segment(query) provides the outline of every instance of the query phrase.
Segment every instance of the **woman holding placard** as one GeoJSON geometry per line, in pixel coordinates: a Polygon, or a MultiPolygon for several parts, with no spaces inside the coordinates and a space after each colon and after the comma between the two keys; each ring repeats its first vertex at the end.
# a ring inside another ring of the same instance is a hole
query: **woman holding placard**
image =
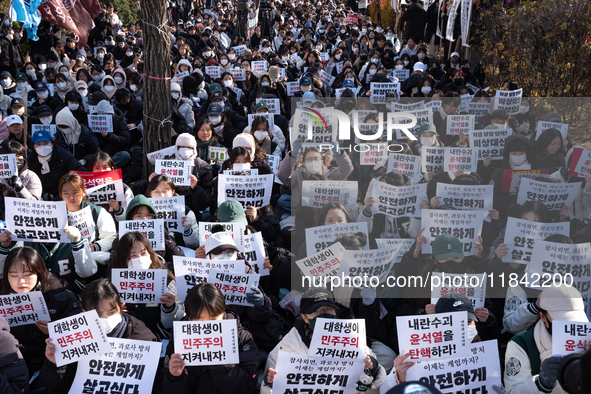
{"type": "Polygon", "coordinates": [[[218,141],[217,136],[216,136],[213,123],[207,118],[203,118],[196,122],[194,129],[194,132],[197,138],[197,154],[199,158],[207,162],[211,163],[211,159],[209,157],[209,147],[223,147],[218,141]]]}
{"type": "Polygon", "coordinates": [[[563,153],[563,140],[561,132],[555,128],[551,128],[543,131],[534,144],[534,149],[538,163],[543,163],[544,168],[549,168],[551,174],[557,171],[565,165],[565,159],[563,153]]]}
{"type": "Polygon", "coordinates": [[[32,200],[42,200],[42,187],[40,179],[37,174],[29,169],[25,157],[27,156],[26,151],[23,145],[16,141],[7,141],[9,140],[3,142],[0,148],[0,154],[15,154],[18,168],[17,175],[16,175],[9,179],[2,179],[1,182],[9,184],[14,190],[19,198],[24,198],[32,200]]]}
{"type": "MultiPolygon", "coordinates": [[[[166,352],[162,377],[162,389],[164,393],[186,394],[193,393],[224,394],[228,393],[239,394],[251,394],[256,392],[259,358],[256,344],[251,335],[238,321],[236,344],[239,350],[239,364],[235,364],[204,366],[192,366],[186,367],[182,355],[174,352],[174,339],[170,340],[166,352]]],[[[191,321],[213,321],[238,319],[233,313],[226,310],[226,305],[224,297],[220,290],[211,283],[202,283],[190,289],[185,300],[186,310],[186,317],[182,320],[191,321]]]]}
{"type": "MultiPolygon", "coordinates": [[[[101,278],[89,284],[81,295],[81,305],[83,311],[96,310],[102,327],[107,337],[111,338],[130,339],[144,341],[157,341],[156,337],[146,326],[142,321],[131,315],[124,312],[125,306],[121,301],[117,289],[107,278],[101,278]]],[[[65,394],[69,392],[77,371],[77,363],[73,363],[57,368],[55,357],[56,348],[51,339],[47,338],[44,356],[47,360],[43,365],[39,376],[46,389],[55,394],[65,394]]],[[[149,380],[154,377],[146,376],[149,380]]]]}
{"type": "MultiPolygon", "coordinates": [[[[67,289],[65,282],[59,279],[49,271],[41,255],[33,248],[25,246],[15,248],[7,254],[4,266],[1,295],[20,294],[38,291],[42,292],[52,322],[82,312],[77,296],[67,289]]],[[[43,351],[48,334],[47,321],[37,321],[33,324],[11,327],[11,332],[20,343],[20,350],[27,364],[30,376],[41,369],[44,362],[43,351]]],[[[11,235],[5,231],[0,235],[0,239],[11,235]]]]}
{"type": "Polygon", "coordinates": [[[126,303],[127,310],[139,319],[143,321],[159,338],[168,338],[173,321],[178,320],[183,317],[184,311],[181,303],[177,301],[177,291],[175,278],[173,272],[167,269],[161,259],[153,250],[151,244],[144,235],[139,232],[132,232],[125,234],[119,241],[115,252],[115,256],[109,267],[111,269],[166,269],[168,274],[167,277],[167,291],[160,299],[160,304],[156,303],[152,304],[142,304],[126,303]]]}

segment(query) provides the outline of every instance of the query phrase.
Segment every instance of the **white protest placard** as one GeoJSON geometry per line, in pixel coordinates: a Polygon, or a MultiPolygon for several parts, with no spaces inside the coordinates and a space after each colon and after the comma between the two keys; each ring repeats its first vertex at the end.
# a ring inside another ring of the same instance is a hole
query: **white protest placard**
{"type": "Polygon", "coordinates": [[[302,181],[302,206],[317,208],[321,208],[330,203],[336,202],[340,203],[347,208],[355,208],[358,191],[358,181],[341,181],[319,180],[302,181]]]}
{"type": "Polygon", "coordinates": [[[489,113],[490,103],[486,102],[485,103],[477,102],[469,102],[466,106],[465,112],[475,117],[475,123],[477,124],[480,120],[482,118],[489,113]]]}
{"type": "Polygon", "coordinates": [[[239,352],[238,341],[237,320],[233,319],[225,320],[201,321],[173,321],[174,343],[174,352],[180,354],[184,362],[185,366],[205,366],[218,365],[239,364],[239,352]]]}
{"type": "Polygon", "coordinates": [[[71,243],[63,230],[68,224],[68,218],[65,202],[39,201],[20,198],[4,197],[5,207],[5,217],[7,229],[12,232],[11,240],[16,241],[21,241],[43,243],[51,243],[55,242],[64,243],[71,243]]]}
{"type": "Polygon", "coordinates": [[[222,293],[225,299],[226,305],[241,305],[250,307],[255,306],[246,301],[246,292],[250,293],[252,287],[258,287],[260,276],[259,274],[233,273],[230,273],[214,269],[210,269],[207,279],[207,282],[215,285],[222,293]]]}
{"type": "Polygon", "coordinates": [[[120,179],[103,185],[96,186],[92,188],[87,188],[86,191],[89,201],[95,204],[106,204],[112,199],[119,201],[123,201],[125,198],[123,185],[123,181],[120,179]]]}
{"type": "Polygon", "coordinates": [[[209,269],[215,269],[226,272],[235,273],[245,273],[245,264],[244,260],[211,260],[207,258],[204,259],[192,257],[176,256],[172,256],[177,288],[177,294],[179,301],[184,301],[189,290],[198,284],[207,282],[207,278],[209,274],[209,269]]]}
{"type": "Polygon", "coordinates": [[[49,336],[55,346],[55,357],[57,368],[86,358],[98,356],[109,351],[110,347],[96,311],[92,310],[85,312],[52,322],[48,323],[49,336]]]}
{"type": "Polygon", "coordinates": [[[514,194],[518,192],[521,184],[521,180],[530,179],[534,180],[541,181],[548,179],[548,183],[553,183],[552,177],[548,174],[543,174],[524,172],[515,172],[511,181],[509,193],[514,194]]]}
{"type": "Polygon", "coordinates": [[[205,73],[211,77],[211,78],[216,79],[221,78],[221,75],[222,71],[220,66],[205,66],[205,73]]]}
{"type": "Polygon", "coordinates": [[[482,160],[489,157],[494,160],[502,160],[503,158],[504,147],[506,138],[514,132],[509,128],[504,128],[502,129],[496,129],[474,130],[471,131],[469,137],[470,148],[475,149],[477,153],[478,160],[482,160]]]}
{"type": "Polygon", "coordinates": [[[431,385],[444,394],[469,393],[495,393],[493,386],[502,387],[501,372],[497,340],[491,340],[468,344],[469,353],[462,357],[457,357],[434,361],[420,361],[407,370],[406,381],[417,381],[431,385]]]}
{"type": "Polygon", "coordinates": [[[234,92],[236,95],[236,101],[239,102],[240,102],[243,93],[242,89],[238,88],[239,87],[228,86],[227,88],[234,92]]]}
{"type": "Polygon", "coordinates": [[[416,102],[405,104],[406,103],[393,102],[389,103],[390,107],[391,112],[405,112],[414,111],[422,109],[424,109],[424,102],[422,101],[418,101],[416,102]]]}
{"type": "Polygon", "coordinates": [[[185,71],[183,72],[177,72],[173,78],[171,79],[174,81],[182,84],[182,82],[184,79],[186,77],[190,75],[189,71],[185,71]]]}
{"type": "Polygon", "coordinates": [[[296,92],[300,91],[300,86],[299,81],[294,81],[296,82],[287,82],[286,85],[286,89],[289,97],[293,97],[296,92]]]}
{"type": "Polygon", "coordinates": [[[460,104],[458,110],[460,113],[464,113],[467,112],[467,107],[469,103],[473,100],[474,96],[475,95],[466,94],[460,96],[460,104]]]}
{"type": "Polygon", "coordinates": [[[274,174],[276,174],[278,170],[279,165],[281,161],[282,160],[280,156],[274,155],[266,155],[266,157],[264,161],[272,170],[274,174]]]}
{"type": "MultiPolygon", "coordinates": [[[[305,229],[306,247],[307,256],[311,256],[324,249],[328,248],[340,235],[349,233],[354,234],[358,232],[364,232],[369,240],[367,222],[355,222],[351,223],[333,224],[308,228],[305,229]]],[[[367,244],[365,249],[368,249],[367,244]]]]}
{"type": "Polygon", "coordinates": [[[337,73],[338,74],[340,74],[344,65],[344,62],[342,61],[335,64],[335,65],[337,73]]]}
{"type": "Polygon", "coordinates": [[[402,82],[409,78],[410,72],[410,70],[409,69],[405,69],[403,68],[402,70],[398,70],[396,69],[392,70],[392,73],[395,78],[397,78],[399,82],[402,82]]]}
{"type": "Polygon", "coordinates": [[[519,112],[522,99],[522,89],[519,89],[511,91],[504,91],[500,89],[496,91],[496,94],[493,100],[494,102],[494,110],[505,110],[511,115],[517,115],[519,112]]]}
{"type": "Polygon", "coordinates": [[[247,46],[245,45],[238,45],[240,46],[235,46],[231,48],[235,51],[236,57],[241,57],[247,55],[248,51],[247,46]]]}
{"type": "Polygon", "coordinates": [[[372,166],[383,161],[388,158],[388,153],[387,149],[388,145],[387,143],[364,143],[363,146],[367,147],[362,151],[360,153],[360,165],[365,166],[372,166]]]}
{"type": "Polygon", "coordinates": [[[447,11],[448,15],[448,20],[445,35],[445,39],[453,43],[456,39],[454,39],[455,25],[455,20],[458,15],[457,11],[460,5],[460,1],[454,1],[454,3],[449,7],[447,11]]]}
{"type": "Polygon", "coordinates": [[[330,57],[330,54],[327,52],[320,52],[320,59],[324,62],[329,61],[330,57]]]}
{"type": "Polygon", "coordinates": [[[70,225],[75,227],[79,230],[82,237],[88,239],[90,243],[94,240],[95,230],[96,226],[95,225],[90,206],[86,206],[86,207],[78,211],[74,212],[68,212],[68,217],[70,221],[70,225]]]}
{"type": "Polygon", "coordinates": [[[355,385],[364,369],[364,364],[363,360],[328,359],[324,357],[297,354],[280,350],[277,359],[276,370],[278,374],[274,377],[273,392],[278,393],[306,393],[310,392],[327,393],[354,393],[355,385]]]}
{"type": "Polygon", "coordinates": [[[573,244],[567,244],[550,242],[539,239],[535,241],[532,256],[527,268],[528,280],[525,284],[525,287],[543,290],[552,285],[556,285],[563,283],[574,287],[581,293],[582,297],[587,297],[591,296],[590,292],[591,284],[591,243],[573,244]]]}
{"type": "Polygon", "coordinates": [[[262,74],[267,72],[268,70],[268,64],[266,60],[262,60],[264,61],[254,61],[251,63],[251,67],[252,73],[256,75],[258,77],[262,74]]]}
{"type": "Polygon", "coordinates": [[[51,137],[54,137],[55,134],[57,129],[55,124],[46,125],[40,124],[31,124],[31,134],[34,134],[36,131],[41,130],[46,130],[50,132],[51,137]]]}
{"type": "Polygon", "coordinates": [[[233,176],[221,174],[218,177],[218,208],[224,201],[233,200],[240,202],[244,208],[251,206],[258,208],[264,207],[270,203],[274,174],[243,176],[233,176]]]}
{"type": "Polygon", "coordinates": [[[436,188],[436,196],[440,197],[440,205],[447,205],[462,210],[466,210],[479,209],[488,210],[492,209],[493,201],[494,185],[461,185],[447,184],[439,182],[436,188]]]}
{"type": "Polygon", "coordinates": [[[536,201],[544,203],[550,211],[559,211],[563,205],[571,207],[573,202],[577,195],[582,185],[581,183],[550,183],[526,178],[521,180],[517,197],[517,204],[520,205],[527,201],[536,201]]]}
{"type": "Polygon", "coordinates": [[[185,211],[186,213],[185,196],[180,196],[151,198],[147,198],[154,206],[156,210],[158,219],[162,219],[167,230],[171,232],[183,233],[185,231],[182,222],[182,217],[186,216],[185,211]]]}
{"type": "Polygon", "coordinates": [[[319,125],[317,120],[315,119],[315,115],[313,116],[304,110],[298,108],[292,118],[295,119],[293,128],[292,129],[292,142],[296,140],[317,144],[332,144],[337,128],[335,127],[327,121],[327,127],[323,124],[319,125]],[[308,140],[308,132],[310,128],[312,131],[312,138],[308,140]]]}
{"type": "Polygon", "coordinates": [[[427,185],[426,183],[407,186],[395,186],[379,181],[373,181],[372,197],[374,201],[371,208],[372,214],[384,214],[393,218],[412,217],[421,217],[421,212],[420,204],[426,197],[426,191],[427,185]]]}
{"type": "Polygon", "coordinates": [[[191,186],[191,177],[190,179],[191,172],[192,162],[183,160],[156,160],[155,171],[156,174],[164,174],[170,177],[175,185],[176,186],[191,186]]]}
{"type": "Polygon", "coordinates": [[[155,161],[158,159],[163,159],[167,157],[174,156],[175,152],[175,146],[171,146],[151,153],[147,153],[147,157],[151,164],[155,165],[155,161]]]}
{"type": "Polygon", "coordinates": [[[468,315],[466,311],[441,313],[426,315],[404,316],[397,316],[396,320],[398,331],[398,343],[401,354],[410,353],[409,360],[416,361],[440,359],[465,356],[469,355],[471,344],[467,341],[468,321],[468,315]]]}
{"type": "Polygon", "coordinates": [[[421,156],[395,153],[390,153],[388,156],[387,172],[395,172],[407,175],[411,179],[420,179],[422,175],[421,174],[421,166],[422,158],[421,156]]]}
{"type": "Polygon", "coordinates": [[[322,70],[320,70],[320,78],[323,83],[330,87],[334,82],[336,78],[336,77],[329,75],[326,71],[322,70]]]}
{"type": "MultiPolygon", "coordinates": [[[[360,279],[362,284],[369,277],[371,285],[375,287],[380,283],[383,283],[390,274],[399,251],[400,245],[396,245],[386,248],[367,250],[345,250],[343,254],[343,260],[340,266],[338,274],[338,278],[350,277],[352,285],[358,287],[359,282],[355,279],[360,279]],[[379,282],[374,282],[372,277],[376,277],[379,282]]],[[[349,287],[351,286],[348,281],[344,281],[343,286],[349,287]]]]}
{"type": "Polygon", "coordinates": [[[70,389],[69,394],[88,393],[100,393],[94,390],[99,387],[102,392],[119,393],[151,393],[158,366],[163,343],[119,338],[108,338],[109,350],[103,354],[78,361],[75,377],[70,389]]]}
{"type": "Polygon", "coordinates": [[[371,82],[370,85],[370,94],[371,92],[370,101],[373,104],[382,104],[386,103],[386,97],[394,98],[398,98],[399,93],[400,89],[400,83],[391,83],[393,82],[385,83],[381,83],[371,82]]]}
{"type": "Polygon", "coordinates": [[[164,228],[165,228],[163,219],[155,219],[153,220],[137,220],[119,221],[119,240],[127,233],[136,231],[143,234],[151,244],[154,251],[165,251],[165,244],[164,237],[165,233],[164,228]]]}
{"type": "Polygon", "coordinates": [[[432,254],[432,243],[439,235],[446,234],[451,234],[457,237],[462,244],[462,247],[464,256],[476,255],[478,251],[474,243],[479,242],[479,236],[482,230],[484,216],[488,213],[481,210],[467,210],[461,211],[428,209],[430,210],[422,210],[422,219],[421,226],[425,228],[423,235],[428,241],[422,244],[422,253],[427,254],[432,254]]]}
{"type": "Polygon", "coordinates": [[[0,154],[0,178],[11,178],[12,176],[17,175],[18,167],[15,154],[0,154]]]}
{"type": "Polygon", "coordinates": [[[526,264],[530,263],[535,243],[544,239],[553,234],[561,234],[568,237],[570,234],[570,222],[552,223],[544,223],[531,221],[508,217],[507,222],[504,243],[509,247],[509,252],[502,258],[502,262],[526,264]]]}
{"type": "Polygon", "coordinates": [[[575,353],[585,353],[591,349],[591,322],[584,322],[562,321],[552,320],[552,354],[566,356],[575,353]]]}
{"type": "MultiPolygon", "coordinates": [[[[371,136],[372,139],[384,139],[384,129],[383,125],[379,123],[374,122],[372,123],[361,123],[353,124],[353,128],[358,130],[360,135],[367,136],[371,136]]],[[[356,134],[355,137],[355,143],[359,144],[363,143],[365,145],[360,145],[359,151],[364,151],[368,149],[361,149],[361,146],[367,146],[365,140],[362,141],[356,134]]]]}
{"type": "MultiPolygon", "coordinates": [[[[419,130],[422,124],[427,123],[433,123],[433,115],[430,109],[419,109],[415,110],[405,111],[410,114],[414,115],[416,119],[416,125],[408,129],[415,137],[419,138],[419,130]]],[[[396,127],[396,139],[408,139],[408,136],[400,129],[396,127]]],[[[402,124],[410,124],[413,119],[404,117],[405,118],[396,118],[397,123],[402,124]]]]}
{"type": "Polygon", "coordinates": [[[263,98],[257,98],[255,103],[259,103],[261,102],[267,104],[268,109],[270,114],[279,115],[281,114],[280,99],[278,98],[273,98],[269,99],[263,98]]]}
{"type": "Polygon", "coordinates": [[[243,235],[244,250],[244,254],[245,258],[255,269],[255,270],[261,277],[270,275],[269,269],[263,267],[266,255],[264,244],[261,231],[247,235],[243,235]]]}
{"type": "Polygon", "coordinates": [[[481,274],[454,274],[437,272],[433,272],[431,283],[431,304],[436,304],[439,299],[443,296],[450,293],[461,294],[469,298],[474,308],[484,307],[486,288],[486,281],[487,277],[485,273],[481,274]]]}
{"type": "Polygon", "coordinates": [[[443,170],[447,172],[452,172],[454,173],[460,170],[464,172],[476,172],[477,168],[477,162],[478,162],[476,149],[471,148],[447,147],[444,154],[444,166],[443,170]]]}
{"type": "Polygon", "coordinates": [[[319,283],[312,278],[318,277],[322,279],[334,276],[338,274],[344,251],[341,243],[338,242],[319,252],[296,261],[296,264],[299,268],[304,276],[305,277],[309,277],[315,283],[319,283]]]}
{"type": "Polygon", "coordinates": [[[558,130],[561,134],[563,139],[567,138],[568,129],[570,124],[543,121],[539,120],[537,125],[535,140],[538,140],[541,135],[545,130],[553,128],[558,130]]]}
{"type": "Polygon", "coordinates": [[[228,157],[227,148],[223,147],[219,147],[209,146],[208,149],[208,156],[210,163],[219,164],[221,165],[228,157]]]}
{"type": "Polygon", "coordinates": [[[268,121],[269,125],[269,130],[272,130],[274,127],[274,114],[272,113],[258,113],[254,114],[248,114],[248,124],[251,128],[253,122],[255,118],[259,117],[263,117],[264,118],[268,121]]]}
{"type": "MultiPolygon", "coordinates": [[[[258,169],[256,168],[244,168],[242,169],[235,169],[229,170],[231,169],[223,170],[222,174],[226,175],[235,175],[233,176],[246,174],[247,175],[258,175],[258,169]]],[[[235,167],[238,164],[234,164],[235,167]]]]}
{"type": "Polygon", "coordinates": [[[231,235],[240,251],[244,253],[243,244],[243,238],[245,231],[245,224],[241,222],[228,222],[230,223],[221,222],[211,223],[207,222],[201,221],[198,223],[199,227],[199,241],[200,245],[205,245],[206,240],[212,233],[212,226],[223,226],[223,231],[231,235]]]}
{"type": "Polygon", "coordinates": [[[167,291],[167,269],[117,269],[113,268],[111,276],[111,281],[118,291],[122,302],[127,302],[137,304],[143,304],[160,303],[160,299],[167,291]]]}
{"type": "Polygon", "coordinates": [[[426,147],[424,146],[421,148],[422,152],[421,172],[426,173],[432,172],[436,173],[444,170],[444,156],[446,151],[444,147],[426,147]]]}
{"type": "Polygon", "coordinates": [[[475,115],[448,115],[446,118],[447,122],[446,135],[456,135],[463,134],[468,136],[470,131],[474,129],[475,115]]]}
{"type": "Polygon", "coordinates": [[[434,113],[440,109],[442,105],[442,103],[439,99],[433,98],[432,101],[430,101],[424,104],[424,108],[429,109],[430,109],[432,113],[434,113]]]}
{"type": "Polygon", "coordinates": [[[585,178],[591,174],[591,150],[584,149],[580,147],[574,147],[573,152],[571,158],[571,164],[569,168],[569,176],[572,176],[581,178],[585,178]]]}
{"type": "Polygon", "coordinates": [[[387,248],[400,245],[400,248],[396,257],[395,258],[395,263],[400,262],[404,254],[410,250],[414,244],[415,240],[413,239],[407,239],[385,238],[376,238],[377,247],[381,249],[383,248],[387,248]]]}
{"type": "Polygon", "coordinates": [[[366,355],[365,353],[366,345],[366,332],[364,319],[335,319],[317,318],[308,353],[309,356],[318,356],[330,359],[364,359],[366,355]]]}
{"type": "Polygon", "coordinates": [[[231,74],[234,81],[238,82],[242,81],[246,81],[246,70],[241,68],[232,68],[230,71],[231,74]]]}
{"type": "Polygon", "coordinates": [[[101,115],[93,114],[88,114],[88,125],[90,129],[94,132],[100,133],[101,131],[105,131],[108,133],[113,133],[113,119],[111,115],[105,114],[99,114],[101,115]]]}
{"type": "Polygon", "coordinates": [[[33,324],[38,321],[51,321],[47,305],[41,291],[33,291],[26,293],[16,294],[0,295],[0,313],[6,320],[10,327],[14,327],[24,325],[33,324]]]}

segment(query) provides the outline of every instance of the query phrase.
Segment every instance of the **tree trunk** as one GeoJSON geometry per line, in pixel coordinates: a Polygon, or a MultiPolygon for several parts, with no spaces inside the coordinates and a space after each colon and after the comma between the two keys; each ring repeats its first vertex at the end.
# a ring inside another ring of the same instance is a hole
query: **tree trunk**
{"type": "Polygon", "coordinates": [[[171,74],[170,61],[170,38],[166,0],[140,0],[141,12],[143,24],[142,29],[145,48],[144,53],[145,66],[144,87],[143,146],[144,151],[143,162],[143,178],[147,179],[153,171],[153,167],[147,159],[146,154],[171,146],[172,115],[171,109],[170,78],[171,74]],[[159,31],[158,26],[162,26],[159,31]]]}
{"type": "Polygon", "coordinates": [[[248,24],[249,20],[248,15],[249,14],[246,0],[239,0],[237,6],[238,15],[236,29],[236,35],[245,39],[245,40],[249,40],[248,33],[248,24]]]}

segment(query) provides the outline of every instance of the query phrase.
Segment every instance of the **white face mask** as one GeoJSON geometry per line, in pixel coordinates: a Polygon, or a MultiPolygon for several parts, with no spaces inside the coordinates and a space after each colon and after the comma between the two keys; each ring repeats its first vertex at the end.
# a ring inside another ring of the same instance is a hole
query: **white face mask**
{"type": "Polygon", "coordinates": [[[227,59],[224,59],[220,60],[220,63],[224,66],[226,66],[228,64],[228,60],[227,59]]]}
{"type": "Polygon", "coordinates": [[[341,56],[341,54],[336,54],[335,57],[336,60],[340,60],[341,56]]]}
{"type": "Polygon", "coordinates": [[[177,92],[173,92],[172,94],[171,92],[171,95],[174,100],[178,100],[180,96],[181,95],[177,92]]]}
{"type": "Polygon", "coordinates": [[[35,149],[38,155],[42,157],[45,157],[51,154],[52,152],[53,147],[50,145],[44,145],[36,148],[35,149]]]}
{"type": "Polygon", "coordinates": [[[209,119],[214,125],[216,125],[220,123],[221,119],[221,117],[219,116],[210,116],[209,119]]]}
{"type": "Polygon", "coordinates": [[[24,90],[27,85],[27,83],[25,82],[19,82],[15,85],[17,85],[17,89],[22,90],[24,90]]]}
{"type": "Polygon", "coordinates": [[[51,124],[52,118],[51,116],[46,116],[48,117],[44,117],[40,118],[40,120],[43,125],[47,125],[51,124]]]}
{"type": "Polygon", "coordinates": [[[397,70],[402,70],[404,69],[404,65],[396,65],[395,68],[397,70]]]}
{"type": "Polygon", "coordinates": [[[478,333],[477,330],[476,325],[468,325],[468,329],[467,333],[469,338],[469,343],[471,343],[478,333]]]}
{"type": "Polygon", "coordinates": [[[117,76],[113,78],[115,79],[114,80],[118,85],[123,83],[123,78],[118,76],[117,76]]]}
{"type": "Polygon", "coordinates": [[[425,54],[423,53],[419,53],[417,56],[419,60],[423,60],[425,58],[425,54]]]}
{"type": "Polygon", "coordinates": [[[96,57],[98,58],[96,59],[103,60],[105,55],[104,53],[98,53],[96,57]]]}
{"type": "Polygon", "coordinates": [[[234,60],[235,58],[235,54],[228,54],[228,58],[231,60],[234,60]]]}
{"type": "Polygon", "coordinates": [[[380,59],[374,58],[372,58],[371,61],[372,63],[377,64],[378,64],[379,60],[380,59]]]}
{"type": "Polygon", "coordinates": [[[182,160],[190,160],[195,153],[195,151],[191,148],[181,148],[183,149],[178,149],[178,153],[182,160]]]}
{"type": "Polygon", "coordinates": [[[212,259],[223,260],[237,260],[237,254],[234,250],[234,252],[227,252],[216,256],[212,259]]]}
{"type": "Polygon", "coordinates": [[[36,73],[35,70],[28,70],[27,69],[26,74],[31,77],[36,77],[36,73]]]}
{"type": "Polygon", "coordinates": [[[67,87],[65,86],[68,85],[64,82],[61,82],[56,84],[59,89],[63,89],[67,87]]]}
{"type": "Polygon", "coordinates": [[[10,83],[10,79],[5,78],[7,79],[2,79],[0,82],[0,83],[3,87],[7,87],[10,83]]]}
{"type": "Polygon", "coordinates": [[[73,129],[68,127],[69,128],[61,128],[60,130],[66,135],[70,135],[73,131],[73,129]]]}
{"type": "Polygon", "coordinates": [[[270,82],[264,81],[266,82],[261,82],[261,86],[269,86],[270,84],[270,82]]]}
{"type": "Polygon", "coordinates": [[[79,94],[83,97],[86,97],[88,92],[88,90],[86,89],[82,89],[78,90],[79,94]]]}
{"type": "Polygon", "coordinates": [[[313,162],[305,163],[305,167],[307,171],[311,174],[320,174],[322,171],[322,162],[316,161],[313,162]]]}
{"type": "Polygon", "coordinates": [[[431,137],[420,137],[421,145],[425,146],[430,147],[434,146],[436,139],[435,135],[431,137]]]}
{"type": "Polygon", "coordinates": [[[137,86],[135,85],[130,85],[130,89],[135,92],[136,90],[137,92],[137,86]]]}
{"type": "Polygon", "coordinates": [[[369,75],[374,75],[377,71],[377,69],[370,69],[368,72],[369,75]]]}
{"type": "Polygon", "coordinates": [[[77,103],[69,103],[68,106],[71,111],[75,111],[78,110],[79,106],[79,104],[77,103]]]}
{"type": "Polygon", "coordinates": [[[264,53],[268,53],[270,52],[270,48],[269,47],[266,47],[262,48],[262,50],[264,53]]]}
{"type": "Polygon", "coordinates": [[[305,93],[311,91],[311,85],[302,85],[304,86],[300,86],[300,90],[305,93]]]}
{"type": "Polygon", "coordinates": [[[39,64],[38,66],[40,70],[45,70],[47,68],[47,64],[39,64]]]}
{"type": "Polygon", "coordinates": [[[526,154],[524,154],[522,155],[516,156],[510,155],[509,158],[510,163],[516,166],[522,165],[526,160],[526,154]]]}
{"type": "Polygon", "coordinates": [[[126,56],[130,57],[133,56],[133,52],[126,52],[126,56]]]}
{"type": "Polygon", "coordinates": [[[137,258],[133,259],[128,260],[128,268],[131,269],[147,269],[151,266],[152,262],[150,255],[145,255],[147,256],[141,256],[137,258]]]}
{"type": "Polygon", "coordinates": [[[107,85],[109,86],[104,86],[104,90],[109,93],[113,92],[115,90],[115,86],[107,85]]]}
{"type": "Polygon", "coordinates": [[[233,86],[233,81],[231,80],[224,80],[224,86],[229,87],[233,86]]]}
{"type": "Polygon", "coordinates": [[[122,321],[122,315],[119,313],[114,313],[116,314],[110,316],[107,318],[99,318],[101,325],[103,329],[107,335],[111,333],[122,321]]]}
{"type": "Polygon", "coordinates": [[[521,106],[520,104],[520,108],[519,113],[522,114],[526,114],[529,110],[529,106],[521,106]]]}
{"type": "Polygon", "coordinates": [[[264,131],[255,131],[254,133],[254,137],[259,141],[261,141],[268,137],[268,132],[264,131]]]}
{"type": "Polygon", "coordinates": [[[37,95],[40,99],[47,99],[49,94],[49,92],[47,91],[41,91],[43,92],[38,92],[37,95]]]}
{"type": "Polygon", "coordinates": [[[404,60],[403,62],[405,67],[406,66],[410,63],[409,62],[408,60],[404,60]]]}
{"type": "Polygon", "coordinates": [[[318,51],[322,51],[323,48],[322,45],[317,45],[316,48],[318,51]]]}
{"type": "Polygon", "coordinates": [[[67,78],[70,77],[70,73],[68,72],[61,72],[62,75],[67,78]]]}
{"type": "Polygon", "coordinates": [[[92,76],[93,80],[97,82],[101,81],[103,77],[103,74],[96,75],[96,74],[92,76]]]}
{"type": "Polygon", "coordinates": [[[212,52],[204,52],[203,54],[205,58],[210,58],[212,56],[212,52]]]}
{"type": "Polygon", "coordinates": [[[429,86],[423,86],[421,89],[421,91],[424,95],[428,95],[431,91],[433,89],[429,86]]]}

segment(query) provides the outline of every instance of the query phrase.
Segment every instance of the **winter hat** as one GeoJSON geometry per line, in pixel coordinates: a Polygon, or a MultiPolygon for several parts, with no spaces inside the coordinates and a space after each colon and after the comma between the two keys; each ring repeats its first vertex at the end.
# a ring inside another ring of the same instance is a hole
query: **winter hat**
{"type": "Polygon", "coordinates": [[[254,137],[250,134],[244,133],[240,133],[242,134],[239,134],[233,139],[232,148],[240,147],[244,147],[249,149],[250,151],[251,161],[254,157],[255,149],[255,142],[254,137]]]}
{"type": "Polygon", "coordinates": [[[275,66],[271,66],[269,69],[269,75],[273,80],[277,80],[280,76],[280,72],[279,67],[275,66]]]}
{"type": "Polygon", "coordinates": [[[196,154],[197,143],[195,137],[188,133],[183,133],[178,136],[176,141],[174,150],[176,159],[179,160],[185,160],[193,158],[196,154]],[[187,158],[183,158],[178,151],[179,147],[187,147],[193,149],[193,155],[187,158]]]}
{"type": "Polygon", "coordinates": [[[520,151],[527,152],[528,152],[529,148],[528,143],[524,140],[520,138],[518,138],[513,141],[508,148],[508,153],[520,151]]]}
{"type": "Polygon", "coordinates": [[[172,82],[171,85],[171,92],[181,92],[181,88],[180,84],[176,83],[177,82],[172,82]]]}
{"type": "Polygon", "coordinates": [[[555,286],[544,289],[541,294],[539,303],[540,309],[547,311],[553,321],[564,321],[589,322],[584,309],[584,303],[581,295],[577,289],[573,286],[567,286],[563,284],[560,286],[555,286]]]}

